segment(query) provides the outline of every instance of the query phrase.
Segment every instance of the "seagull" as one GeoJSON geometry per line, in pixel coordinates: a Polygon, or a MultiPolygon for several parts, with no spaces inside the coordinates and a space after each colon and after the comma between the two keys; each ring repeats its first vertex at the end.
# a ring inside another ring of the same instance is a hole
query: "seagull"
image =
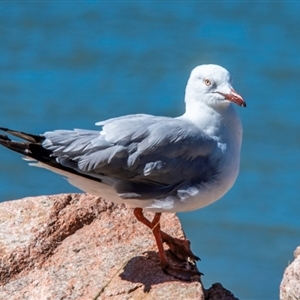
{"type": "Polygon", "coordinates": [[[0,134],[0,144],[23,155],[26,159],[34,161],[29,164],[48,169],[65,177],[71,184],[88,193],[103,197],[115,203],[125,203],[134,208],[133,212],[137,219],[152,230],[157,246],[162,270],[176,278],[188,281],[201,274],[195,266],[195,261],[200,259],[191,252],[189,240],[174,238],[161,230],[160,222],[161,214],[165,212],[185,212],[200,209],[220,199],[233,185],[239,172],[240,154],[242,139],[242,124],[233,104],[246,107],[244,99],[233,89],[229,72],[221,66],[210,64],[198,66],[192,70],[185,91],[185,113],[175,118],[142,114],[133,114],[110,119],[95,123],[101,130],[91,130],[81,129],[48,131],[40,135],[31,134],[0,127],[1,130],[25,141],[13,141],[5,134],[0,134]],[[177,265],[170,263],[164,251],[163,243],[167,244],[175,256],[184,263],[177,265]],[[153,220],[146,219],[143,210],[155,212],[153,220]]]}

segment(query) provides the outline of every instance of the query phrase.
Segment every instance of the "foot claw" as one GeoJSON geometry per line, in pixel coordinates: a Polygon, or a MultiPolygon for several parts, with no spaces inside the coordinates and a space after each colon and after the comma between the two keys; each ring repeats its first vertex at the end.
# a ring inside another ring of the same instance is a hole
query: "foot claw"
{"type": "Polygon", "coordinates": [[[162,241],[166,243],[169,247],[171,252],[180,260],[184,261],[193,260],[191,261],[196,261],[200,260],[200,258],[193,254],[193,253],[190,248],[190,241],[186,239],[180,239],[174,238],[164,232],[161,231],[162,241]]]}
{"type": "Polygon", "coordinates": [[[172,276],[181,280],[188,281],[198,281],[200,280],[200,276],[203,275],[201,272],[199,272],[195,264],[193,265],[189,263],[186,264],[189,264],[184,267],[169,265],[163,267],[163,271],[168,274],[172,276]]]}

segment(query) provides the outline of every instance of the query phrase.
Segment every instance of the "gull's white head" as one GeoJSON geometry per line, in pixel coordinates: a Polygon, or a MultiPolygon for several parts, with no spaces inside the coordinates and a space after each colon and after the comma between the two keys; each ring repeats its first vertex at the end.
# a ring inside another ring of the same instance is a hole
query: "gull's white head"
{"type": "Polygon", "coordinates": [[[231,78],[229,72],[224,68],[217,65],[209,64],[207,65],[202,65],[198,66],[192,70],[190,77],[187,84],[186,91],[185,101],[187,105],[191,105],[199,103],[204,104],[211,107],[224,107],[228,106],[232,102],[237,104],[237,105],[245,107],[246,103],[242,97],[234,90],[231,84],[231,78]]]}

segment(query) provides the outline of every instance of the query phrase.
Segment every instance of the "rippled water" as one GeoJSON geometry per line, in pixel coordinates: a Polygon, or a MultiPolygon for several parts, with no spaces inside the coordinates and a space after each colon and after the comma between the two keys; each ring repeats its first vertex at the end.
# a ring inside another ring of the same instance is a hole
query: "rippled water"
{"type": "MultiPolygon", "coordinates": [[[[205,275],[203,280],[206,287],[215,282],[220,282],[242,299],[278,299],[279,285],[284,269],[292,258],[293,249],[299,244],[300,220],[299,181],[300,153],[300,100],[300,75],[299,2],[114,2],[0,2],[0,125],[35,133],[57,128],[93,128],[96,121],[125,114],[139,112],[171,116],[177,116],[183,112],[183,98],[186,81],[192,68],[201,63],[219,63],[231,71],[236,90],[244,96],[248,105],[246,109],[238,108],[244,127],[244,139],[240,175],[233,189],[220,201],[199,211],[179,215],[195,252],[203,259],[198,265],[205,275]]],[[[29,167],[16,155],[1,148],[0,179],[0,201],[15,199],[27,196],[77,191],[58,176],[39,169],[29,167]]]]}

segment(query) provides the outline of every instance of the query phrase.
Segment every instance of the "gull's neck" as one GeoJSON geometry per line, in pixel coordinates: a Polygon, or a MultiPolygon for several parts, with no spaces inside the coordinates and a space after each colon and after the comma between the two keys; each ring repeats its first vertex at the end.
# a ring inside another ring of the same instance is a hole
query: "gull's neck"
{"type": "Polygon", "coordinates": [[[179,118],[186,121],[191,122],[215,141],[217,146],[213,152],[211,158],[219,160],[220,164],[220,171],[223,175],[220,177],[227,188],[226,189],[231,187],[238,173],[240,160],[240,152],[242,140],[242,126],[241,121],[232,103],[231,104],[217,108],[217,109],[203,104],[199,104],[195,106],[189,104],[185,113],[179,118]]]}
{"type": "Polygon", "coordinates": [[[206,105],[202,103],[192,102],[194,103],[189,103],[186,107],[186,111],[180,118],[193,123],[195,125],[209,135],[218,135],[222,132],[219,131],[222,130],[222,124],[233,115],[236,115],[234,108],[226,103],[225,105],[217,107],[211,107],[206,105]]]}
{"type": "Polygon", "coordinates": [[[184,114],[178,118],[186,121],[191,122],[201,130],[211,137],[217,141],[219,145],[224,145],[227,150],[234,154],[239,158],[239,152],[241,147],[242,135],[242,126],[241,121],[235,109],[232,104],[224,103],[227,105],[216,107],[211,107],[206,105],[202,103],[197,103],[194,105],[193,103],[189,103],[184,114]]]}

